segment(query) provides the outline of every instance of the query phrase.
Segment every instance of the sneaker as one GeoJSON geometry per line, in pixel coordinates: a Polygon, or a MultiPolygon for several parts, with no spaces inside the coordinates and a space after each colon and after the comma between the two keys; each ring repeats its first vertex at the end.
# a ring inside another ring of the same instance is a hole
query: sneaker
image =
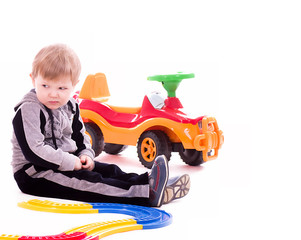
{"type": "Polygon", "coordinates": [[[169,174],[168,163],[167,158],[163,155],[159,155],[155,160],[153,166],[149,175],[150,195],[150,205],[153,207],[159,207],[161,206],[163,202],[164,192],[168,179],[169,174]]]}
{"type": "Polygon", "coordinates": [[[184,174],[186,175],[179,176],[169,179],[164,193],[164,197],[163,204],[166,204],[176,199],[178,199],[183,197],[187,195],[190,189],[190,178],[188,174],[184,174]]]}

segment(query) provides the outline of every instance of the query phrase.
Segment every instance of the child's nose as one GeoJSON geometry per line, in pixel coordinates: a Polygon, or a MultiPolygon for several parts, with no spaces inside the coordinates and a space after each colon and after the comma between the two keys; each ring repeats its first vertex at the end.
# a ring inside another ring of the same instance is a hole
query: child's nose
{"type": "Polygon", "coordinates": [[[53,98],[58,97],[58,92],[54,90],[52,91],[50,91],[49,96],[53,98]]]}

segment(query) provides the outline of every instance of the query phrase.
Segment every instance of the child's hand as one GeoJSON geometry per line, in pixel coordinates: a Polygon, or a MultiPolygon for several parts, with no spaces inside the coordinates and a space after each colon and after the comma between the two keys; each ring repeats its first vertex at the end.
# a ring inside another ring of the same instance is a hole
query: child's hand
{"type": "Polygon", "coordinates": [[[94,161],[89,157],[85,155],[83,155],[80,157],[81,165],[82,163],[82,168],[90,171],[94,169],[94,161]]]}
{"type": "Polygon", "coordinates": [[[82,163],[80,159],[81,158],[77,158],[75,163],[74,170],[78,170],[82,169],[82,163]]]}

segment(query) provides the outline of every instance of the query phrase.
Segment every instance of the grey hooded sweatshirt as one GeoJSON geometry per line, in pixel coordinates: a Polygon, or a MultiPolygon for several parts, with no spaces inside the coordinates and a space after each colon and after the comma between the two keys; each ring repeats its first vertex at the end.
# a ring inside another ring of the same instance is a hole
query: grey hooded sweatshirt
{"type": "Polygon", "coordinates": [[[89,138],[85,133],[85,128],[79,113],[79,107],[75,100],[71,99],[67,104],[55,110],[51,110],[38,101],[35,90],[31,90],[21,101],[15,108],[16,113],[13,122],[13,128],[14,130],[12,139],[13,149],[13,155],[12,164],[14,173],[21,169],[26,165],[33,166],[37,169],[43,170],[48,169],[63,171],[70,171],[74,170],[75,162],[76,158],[84,154],[94,159],[94,152],[91,147],[89,138]]]}

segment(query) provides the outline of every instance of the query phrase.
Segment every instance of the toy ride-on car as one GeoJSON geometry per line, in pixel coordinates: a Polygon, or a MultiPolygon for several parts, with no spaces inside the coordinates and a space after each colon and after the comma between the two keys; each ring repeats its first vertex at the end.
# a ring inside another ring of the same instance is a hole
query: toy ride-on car
{"type": "Polygon", "coordinates": [[[217,122],[214,117],[209,117],[203,116],[196,118],[190,118],[180,110],[182,105],[175,93],[180,82],[184,79],[193,78],[195,74],[185,74],[181,73],[170,75],[158,75],[148,77],[148,80],[162,82],[163,87],[167,90],[168,96],[166,100],[159,93],[153,93],[145,96],[141,107],[128,107],[112,106],[107,102],[110,96],[108,87],[106,77],[103,73],[98,73],[87,77],[77,98],[80,103],[80,112],[86,128],[86,131],[91,138],[91,143],[97,157],[103,150],[110,154],[117,154],[124,150],[127,145],[137,146],[138,157],[141,163],[147,168],[151,168],[156,156],[164,154],[169,161],[172,152],[178,152],[185,163],[192,166],[196,166],[208,161],[216,158],[224,140],[223,133],[219,128],[217,122]]]}

